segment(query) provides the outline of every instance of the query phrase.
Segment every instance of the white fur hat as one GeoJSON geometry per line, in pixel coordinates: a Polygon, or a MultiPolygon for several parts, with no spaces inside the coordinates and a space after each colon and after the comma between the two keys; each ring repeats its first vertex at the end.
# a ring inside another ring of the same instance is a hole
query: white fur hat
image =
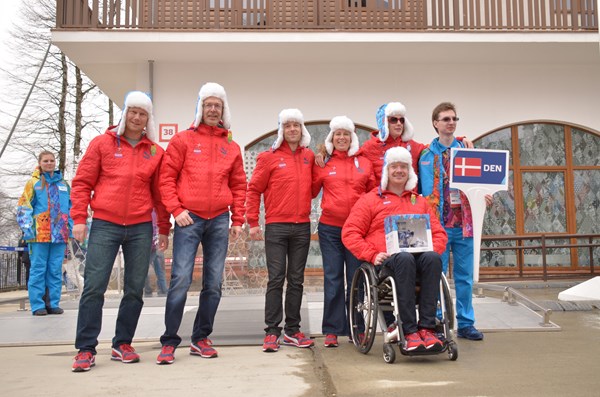
{"type": "Polygon", "coordinates": [[[406,108],[401,102],[391,102],[383,105],[378,110],[376,116],[379,132],[379,137],[380,141],[385,142],[389,136],[389,131],[387,117],[395,116],[405,118],[404,124],[404,128],[402,136],[402,141],[406,142],[411,140],[415,134],[412,125],[406,116],[406,108]]]}
{"type": "Polygon", "coordinates": [[[274,143],[273,142],[272,149],[274,150],[280,147],[284,139],[284,123],[291,121],[295,121],[301,124],[302,128],[302,136],[299,145],[303,147],[307,147],[310,145],[311,137],[309,133],[304,124],[304,119],[302,114],[299,109],[283,109],[279,114],[279,121],[278,136],[274,143]]]}
{"type": "Polygon", "coordinates": [[[348,155],[353,156],[358,151],[359,147],[359,141],[358,137],[355,132],[355,126],[351,119],[346,116],[336,116],[329,122],[330,131],[325,140],[325,146],[328,154],[331,155],[333,151],[334,147],[332,140],[334,132],[339,129],[347,131],[351,133],[351,142],[350,146],[348,150],[348,155]]]}
{"type": "Polygon", "coordinates": [[[413,190],[417,185],[418,179],[412,165],[412,157],[410,152],[406,148],[400,147],[394,147],[385,152],[382,171],[381,186],[381,190],[385,190],[387,188],[388,178],[388,165],[397,162],[401,162],[409,165],[409,176],[405,186],[405,190],[413,190]]]}
{"type": "Polygon", "coordinates": [[[148,114],[148,119],[146,127],[146,135],[150,140],[155,141],[156,137],[156,132],[153,114],[153,106],[151,98],[146,93],[139,91],[130,91],[125,97],[124,105],[121,119],[118,125],[117,132],[118,135],[123,135],[125,131],[126,125],[127,112],[130,107],[136,107],[145,110],[148,114]]]}
{"type": "Polygon", "coordinates": [[[231,115],[227,100],[227,96],[224,87],[217,83],[209,82],[203,85],[199,91],[194,124],[194,128],[198,127],[202,120],[203,110],[202,106],[205,99],[209,97],[215,97],[220,99],[223,103],[222,124],[225,129],[231,129],[231,115]]]}

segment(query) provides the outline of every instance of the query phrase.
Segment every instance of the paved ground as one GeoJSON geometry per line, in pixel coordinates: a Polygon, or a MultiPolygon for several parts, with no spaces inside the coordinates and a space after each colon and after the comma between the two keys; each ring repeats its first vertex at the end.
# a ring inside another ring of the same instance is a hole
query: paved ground
{"type": "MultiPolygon", "coordinates": [[[[219,359],[204,359],[189,355],[185,346],[177,350],[176,361],[172,366],[160,366],[153,364],[159,349],[158,337],[162,331],[161,305],[165,302],[159,298],[149,299],[140,323],[140,331],[146,335],[137,339],[134,345],[143,358],[138,364],[124,364],[110,361],[110,336],[113,327],[111,323],[117,300],[107,300],[97,364],[89,373],[71,373],[70,368],[75,351],[72,345],[77,304],[64,299],[65,315],[36,318],[28,312],[19,312],[17,304],[0,304],[0,369],[4,396],[62,396],[80,392],[92,396],[122,395],[139,396],[187,395],[230,396],[396,396],[402,395],[443,396],[599,396],[600,384],[598,376],[600,348],[600,311],[592,304],[591,310],[554,312],[551,319],[555,327],[541,327],[539,314],[530,312],[527,320],[523,306],[514,307],[499,301],[499,292],[475,299],[479,326],[487,331],[483,342],[459,341],[459,359],[453,363],[444,355],[421,358],[398,356],[395,364],[384,364],[381,354],[381,337],[377,338],[370,354],[362,355],[344,340],[339,348],[327,349],[322,346],[323,338],[319,335],[319,294],[307,294],[303,310],[304,325],[316,336],[314,349],[282,348],[278,353],[266,354],[260,348],[262,329],[261,297],[226,297],[223,301],[213,339],[219,352],[219,359]],[[524,319],[539,326],[517,326],[524,319]]],[[[535,288],[521,285],[521,291],[537,302],[553,301],[566,286],[535,288]]],[[[191,296],[182,331],[191,326],[190,318],[197,296],[191,296]]],[[[10,295],[0,294],[0,300],[10,295]]],[[[185,339],[189,332],[181,332],[185,339]]]]}

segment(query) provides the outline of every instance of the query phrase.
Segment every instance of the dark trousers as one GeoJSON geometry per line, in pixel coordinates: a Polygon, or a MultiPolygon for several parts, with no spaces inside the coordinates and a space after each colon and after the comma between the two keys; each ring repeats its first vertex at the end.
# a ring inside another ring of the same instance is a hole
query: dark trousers
{"type": "Polygon", "coordinates": [[[393,255],[382,264],[392,269],[394,273],[394,280],[397,292],[400,317],[404,334],[416,333],[419,328],[435,329],[435,319],[442,265],[440,255],[431,251],[422,253],[414,254],[401,252],[393,255]],[[418,279],[420,282],[419,303],[419,322],[417,326],[416,312],[415,308],[416,302],[415,286],[418,279]]]}
{"type": "Polygon", "coordinates": [[[287,285],[285,297],[285,334],[292,335],[299,331],[301,318],[300,311],[302,301],[304,274],[310,243],[310,223],[295,224],[291,223],[272,223],[265,226],[265,250],[268,272],[268,280],[265,305],[265,321],[266,325],[265,332],[271,334],[280,335],[282,328],[279,326],[283,318],[283,305],[282,300],[284,283],[287,279],[287,285]]]}

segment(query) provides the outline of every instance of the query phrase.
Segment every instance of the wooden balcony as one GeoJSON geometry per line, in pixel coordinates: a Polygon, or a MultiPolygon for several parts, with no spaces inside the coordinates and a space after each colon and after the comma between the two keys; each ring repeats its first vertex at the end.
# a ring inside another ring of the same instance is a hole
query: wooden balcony
{"type": "Polygon", "coordinates": [[[301,0],[295,1],[269,0],[57,0],[56,30],[85,30],[194,31],[281,31],[408,32],[581,32],[598,31],[597,0],[349,0],[301,0]]]}

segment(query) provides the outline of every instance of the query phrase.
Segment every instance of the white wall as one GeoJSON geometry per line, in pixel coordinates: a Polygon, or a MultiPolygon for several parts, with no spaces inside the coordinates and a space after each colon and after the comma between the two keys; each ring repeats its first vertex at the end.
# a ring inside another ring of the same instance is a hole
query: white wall
{"type": "MultiPolygon", "coordinates": [[[[409,118],[415,127],[417,140],[428,142],[435,136],[430,120],[432,108],[440,102],[448,100],[457,104],[459,117],[459,134],[473,139],[487,132],[508,124],[534,120],[552,120],[577,124],[600,132],[600,119],[596,116],[600,106],[600,71],[597,65],[571,63],[567,64],[444,64],[440,53],[440,64],[355,64],[351,63],[305,64],[208,64],[155,62],[154,71],[155,116],[158,123],[178,123],[180,131],[187,128],[193,119],[198,90],[203,83],[209,81],[219,82],[227,89],[231,109],[234,138],[242,147],[262,135],[277,128],[277,115],[282,108],[295,107],[301,109],[307,121],[328,120],[335,115],[346,114],[357,123],[375,127],[375,112],[382,103],[398,100],[407,106],[409,118]]],[[[147,76],[137,78],[139,89],[147,89],[144,80],[147,76]]],[[[146,70],[147,64],[139,64],[138,71],[146,70]]]]}

